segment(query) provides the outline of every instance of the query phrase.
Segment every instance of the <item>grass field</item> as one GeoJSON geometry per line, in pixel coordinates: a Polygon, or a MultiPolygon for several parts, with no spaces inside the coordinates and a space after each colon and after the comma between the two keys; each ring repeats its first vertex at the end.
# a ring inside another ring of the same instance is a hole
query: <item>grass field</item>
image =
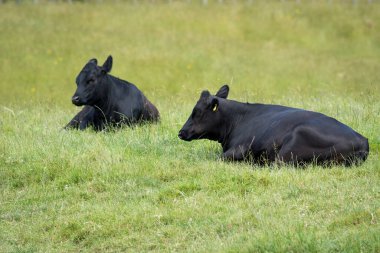
{"type": "Polygon", "coordinates": [[[5,4],[0,6],[0,252],[144,252],[148,251],[181,252],[380,252],[380,8],[379,4],[303,4],[255,1],[251,6],[237,3],[200,5],[196,3],[127,4],[119,3],[85,4],[5,4]],[[370,156],[362,166],[349,168],[341,167],[326,168],[311,166],[304,169],[271,166],[264,167],[243,163],[228,163],[220,160],[221,146],[206,140],[189,142],[179,141],[177,134],[203,89],[209,89],[213,94],[224,83],[231,84],[230,98],[234,100],[288,105],[317,111],[336,118],[366,136],[370,143],[370,156]],[[75,77],[90,58],[96,57],[102,63],[110,53],[114,58],[113,75],[135,83],[160,110],[162,119],[160,123],[116,131],[96,133],[92,131],[63,131],[62,127],[81,109],[71,105],[70,99],[75,90],[75,77]]]}

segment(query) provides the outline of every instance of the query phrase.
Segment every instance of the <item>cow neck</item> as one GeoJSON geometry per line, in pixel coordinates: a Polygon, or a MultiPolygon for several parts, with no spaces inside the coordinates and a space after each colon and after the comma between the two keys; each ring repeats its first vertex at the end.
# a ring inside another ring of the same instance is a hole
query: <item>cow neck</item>
{"type": "Polygon", "coordinates": [[[113,110],[115,106],[113,103],[114,100],[112,99],[115,95],[113,94],[115,91],[114,83],[112,79],[109,75],[106,75],[104,79],[103,84],[102,99],[101,99],[94,105],[100,109],[105,116],[109,116],[113,110]]]}
{"type": "Polygon", "coordinates": [[[218,142],[222,144],[223,147],[228,146],[230,141],[230,137],[232,133],[236,128],[240,121],[242,121],[246,116],[249,110],[250,105],[252,104],[238,102],[233,100],[229,100],[225,99],[226,100],[222,100],[219,106],[221,114],[222,120],[218,142]]]}

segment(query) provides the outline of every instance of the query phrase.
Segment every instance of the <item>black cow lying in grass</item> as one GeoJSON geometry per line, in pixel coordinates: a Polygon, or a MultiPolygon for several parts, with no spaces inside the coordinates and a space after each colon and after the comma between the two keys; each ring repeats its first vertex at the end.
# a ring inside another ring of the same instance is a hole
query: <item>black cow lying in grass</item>
{"type": "Polygon", "coordinates": [[[108,126],[118,126],[124,124],[129,125],[141,122],[156,122],[159,118],[159,113],[157,109],[134,84],[125,81],[108,74],[111,70],[112,66],[112,56],[109,56],[102,66],[97,66],[97,60],[93,59],[88,62],[76,78],[77,89],[72,98],[72,103],[78,106],[86,105],[83,109],[67,124],[65,128],[74,128],[82,130],[90,126],[97,130],[102,130],[108,126]]]}
{"type": "Polygon", "coordinates": [[[243,160],[250,159],[261,164],[267,162],[279,161],[296,165],[315,162],[321,164],[339,163],[349,165],[363,161],[367,158],[369,151],[368,140],[357,132],[333,118],[324,115],[320,113],[277,105],[255,104],[243,103],[226,99],[229,92],[229,86],[223,85],[214,97],[207,91],[203,91],[199,100],[195,106],[191,115],[179,133],[179,138],[188,141],[196,139],[206,139],[218,141],[223,147],[223,158],[230,160],[243,160]]]}

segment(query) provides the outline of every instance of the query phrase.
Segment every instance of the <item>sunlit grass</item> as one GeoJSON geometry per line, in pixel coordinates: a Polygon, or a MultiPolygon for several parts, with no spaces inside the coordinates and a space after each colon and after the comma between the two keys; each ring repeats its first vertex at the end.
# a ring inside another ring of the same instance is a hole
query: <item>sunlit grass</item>
{"type": "Polygon", "coordinates": [[[380,101],[380,34],[377,29],[380,11],[377,5],[325,4],[298,4],[254,1],[253,5],[228,3],[222,5],[214,3],[205,6],[195,3],[149,4],[45,4],[0,5],[0,188],[0,252],[110,252],[121,251],[268,252],[380,252],[379,218],[380,214],[380,160],[380,101]],[[207,141],[182,142],[176,136],[203,89],[209,89],[212,94],[225,82],[231,86],[230,98],[241,101],[281,104],[325,113],[352,127],[370,140],[370,157],[362,166],[349,168],[340,167],[326,168],[311,166],[303,169],[224,162],[220,160],[221,147],[218,143],[207,141]],[[74,78],[88,59],[95,57],[102,63],[110,53],[114,58],[113,74],[136,84],[161,112],[161,123],[98,133],[91,131],[65,131],[61,128],[80,110],[69,102],[75,88],[74,78]]]}

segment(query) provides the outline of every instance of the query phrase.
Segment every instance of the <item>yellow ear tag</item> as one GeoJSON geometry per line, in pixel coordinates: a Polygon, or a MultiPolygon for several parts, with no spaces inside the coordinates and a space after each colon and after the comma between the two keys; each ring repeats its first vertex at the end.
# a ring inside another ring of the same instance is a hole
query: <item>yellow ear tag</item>
{"type": "Polygon", "coordinates": [[[215,106],[213,108],[213,112],[216,112],[218,108],[218,105],[216,103],[215,106]]]}

